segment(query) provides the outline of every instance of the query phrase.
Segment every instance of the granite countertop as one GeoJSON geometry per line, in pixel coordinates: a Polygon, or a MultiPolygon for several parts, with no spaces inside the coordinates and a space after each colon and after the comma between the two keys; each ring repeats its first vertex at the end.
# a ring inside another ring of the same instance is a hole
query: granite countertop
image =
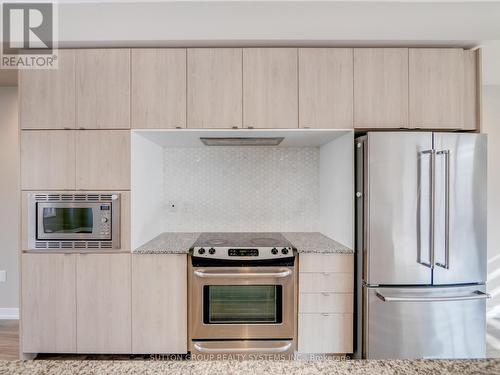
{"type": "MultiPolygon", "coordinates": [[[[200,233],[196,232],[164,232],[133,251],[133,253],[142,254],[187,254],[192,246],[196,241],[200,233]]],[[[353,250],[322,234],[318,232],[282,232],[286,239],[292,243],[299,253],[316,253],[320,254],[341,253],[348,254],[353,253],[353,250]]]]}
{"type": "Polygon", "coordinates": [[[231,374],[252,375],[263,374],[267,375],[312,374],[348,374],[352,375],[371,374],[397,375],[424,374],[440,375],[445,374],[455,375],[468,374],[500,374],[500,359],[472,360],[367,360],[331,360],[309,361],[270,361],[266,360],[238,361],[229,361],[153,360],[47,360],[28,361],[0,361],[0,374],[130,374],[157,374],[161,373],[176,374],[231,374]]]}
{"type": "Polygon", "coordinates": [[[187,254],[192,246],[195,242],[200,234],[196,232],[164,232],[133,251],[133,253],[144,254],[160,254],[164,253],[171,254],[187,254]]]}
{"type": "Polygon", "coordinates": [[[299,254],[304,253],[313,253],[324,254],[337,253],[352,254],[353,250],[330,238],[318,232],[283,232],[282,234],[292,243],[297,250],[299,254]]]}

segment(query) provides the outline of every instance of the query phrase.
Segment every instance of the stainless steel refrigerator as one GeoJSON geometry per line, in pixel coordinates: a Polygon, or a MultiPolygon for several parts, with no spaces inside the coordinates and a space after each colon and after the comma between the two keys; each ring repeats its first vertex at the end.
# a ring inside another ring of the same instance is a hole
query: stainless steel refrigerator
{"type": "Polygon", "coordinates": [[[485,356],[486,265],[486,200],[487,138],[485,134],[422,132],[371,132],[355,139],[356,176],[357,324],[357,354],[367,358],[480,358],[485,356]]]}

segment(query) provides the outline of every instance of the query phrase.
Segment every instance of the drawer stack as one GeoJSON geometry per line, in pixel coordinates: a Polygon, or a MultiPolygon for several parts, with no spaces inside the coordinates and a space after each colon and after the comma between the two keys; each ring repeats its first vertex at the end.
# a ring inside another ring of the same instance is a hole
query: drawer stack
{"type": "Polygon", "coordinates": [[[301,254],[299,261],[299,310],[298,333],[298,351],[302,353],[352,353],[353,346],[354,263],[352,254],[301,254]]]}

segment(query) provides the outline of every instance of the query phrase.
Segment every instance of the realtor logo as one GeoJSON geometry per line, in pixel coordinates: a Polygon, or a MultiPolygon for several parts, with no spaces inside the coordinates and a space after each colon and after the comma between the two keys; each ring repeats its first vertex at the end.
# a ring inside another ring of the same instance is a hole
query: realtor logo
{"type": "Polygon", "coordinates": [[[4,69],[52,69],[57,68],[57,56],[55,53],[55,22],[56,18],[54,14],[55,8],[53,3],[46,2],[34,3],[11,2],[2,4],[2,54],[0,67],[4,69]]]}

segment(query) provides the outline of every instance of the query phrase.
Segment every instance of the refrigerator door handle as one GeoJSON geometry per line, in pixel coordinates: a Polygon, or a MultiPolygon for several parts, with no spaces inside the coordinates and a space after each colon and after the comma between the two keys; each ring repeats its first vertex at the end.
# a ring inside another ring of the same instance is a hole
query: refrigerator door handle
{"type": "Polygon", "coordinates": [[[429,176],[430,182],[430,216],[429,239],[429,262],[424,262],[422,259],[420,246],[418,249],[417,259],[417,263],[418,263],[432,269],[435,263],[434,256],[434,252],[435,236],[434,232],[435,216],[435,161],[436,151],[433,149],[419,152],[423,155],[430,155],[430,172],[429,176]]]}
{"type": "Polygon", "coordinates": [[[401,296],[390,296],[384,295],[377,290],[376,295],[381,301],[387,302],[441,302],[458,301],[479,300],[483,300],[491,298],[490,294],[479,291],[475,291],[467,295],[449,296],[418,297],[414,296],[409,297],[401,296]]]}
{"type": "Polygon", "coordinates": [[[445,225],[445,260],[444,264],[439,262],[436,263],[436,265],[445,269],[449,269],[450,263],[450,206],[450,150],[441,150],[436,152],[436,155],[439,156],[443,155],[445,162],[445,225]]]}

